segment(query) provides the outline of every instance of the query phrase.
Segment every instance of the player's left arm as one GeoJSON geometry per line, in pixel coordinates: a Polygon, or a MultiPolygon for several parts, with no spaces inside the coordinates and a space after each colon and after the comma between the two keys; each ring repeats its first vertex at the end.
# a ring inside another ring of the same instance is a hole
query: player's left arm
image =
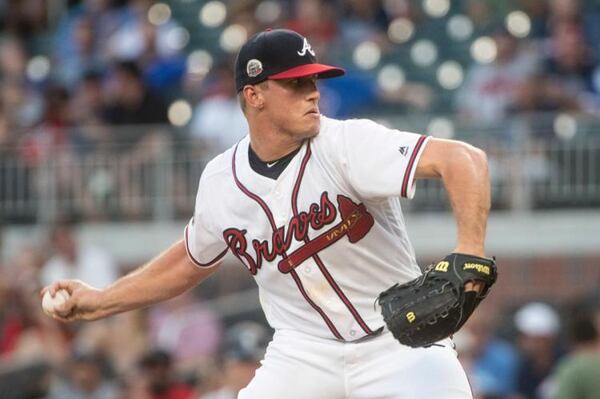
{"type": "Polygon", "coordinates": [[[485,253],[484,247],[485,243],[486,227],[491,204],[490,185],[487,157],[485,152],[469,144],[459,141],[431,138],[427,144],[419,160],[415,174],[416,179],[431,178],[441,178],[447,191],[450,203],[457,222],[458,232],[457,245],[454,252],[484,257],[485,253]]]}

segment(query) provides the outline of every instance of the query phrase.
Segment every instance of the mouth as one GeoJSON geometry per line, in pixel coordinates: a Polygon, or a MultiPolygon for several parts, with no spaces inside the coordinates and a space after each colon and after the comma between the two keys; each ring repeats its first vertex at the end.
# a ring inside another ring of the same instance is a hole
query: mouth
{"type": "Polygon", "coordinates": [[[319,116],[320,114],[318,109],[312,109],[308,111],[305,115],[314,116],[319,116]]]}

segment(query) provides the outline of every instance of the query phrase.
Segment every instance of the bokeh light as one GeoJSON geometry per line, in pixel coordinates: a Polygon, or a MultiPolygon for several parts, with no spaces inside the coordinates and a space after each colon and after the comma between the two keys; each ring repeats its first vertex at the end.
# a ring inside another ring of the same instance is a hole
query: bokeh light
{"type": "Polygon", "coordinates": [[[375,68],[379,64],[381,56],[381,50],[377,44],[370,41],[366,41],[357,46],[353,54],[353,61],[359,68],[367,70],[375,68]]]}
{"type": "Polygon", "coordinates": [[[474,41],[471,46],[470,51],[471,55],[475,61],[479,62],[484,64],[493,62],[496,58],[497,52],[497,48],[495,42],[492,38],[486,36],[482,36],[474,41]]]}
{"type": "Polygon", "coordinates": [[[428,15],[432,17],[437,18],[445,16],[448,12],[450,8],[450,0],[424,0],[423,5],[424,10],[428,15]]]}
{"type": "Polygon", "coordinates": [[[453,16],[448,20],[447,27],[447,32],[450,37],[454,40],[458,41],[462,41],[466,40],[471,37],[474,29],[472,20],[464,15],[458,14],[453,16]]]}
{"type": "Polygon", "coordinates": [[[168,47],[173,50],[180,50],[186,47],[190,39],[190,35],[186,28],[176,26],[168,30],[165,37],[165,42],[168,47]]]}
{"type": "Polygon", "coordinates": [[[196,50],[189,54],[187,61],[187,73],[191,74],[193,78],[203,78],[210,70],[213,64],[213,58],[211,54],[205,50],[196,50]]]}
{"type": "Polygon", "coordinates": [[[441,64],[437,71],[437,78],[440,85],[441,86],[446,89],[451,90],[458,88],[462,84],[464,76],[463,69],[459,63],[455,61],[446,61],[441,64]]]}
{"type": "Polygon", "coordinates": [[[455,130],[454,125],[452,121],[446,118],[442,117],[436,117],[431,120],[426,129],[428,135],[439,138],[444,138],[448,139],[454,137],[455,130]]]}
{"type": "Polygon", "coordinates": [[[429,66],[433,64],[437,59],[438,53],[437,47],[431,40],[423,39],[418,41],[412,46],[411,51],[411,57],[414,63],[419,66],[429,66]]]}
{"type": "Polygon", "coordinates": [[[398,66],[393,64],[389,64],[382,67],[378,74],[377,79],[378,84],[381,89],[388,92],[398,91],[405,83],[405,74],[403,70],[398,66]]]}
{"type": "Polygon", "coordinates": [[[244,44],[247,38],[247,31],[243,26],[236,24],[227,27],[222,33],[220,39],[220,45],[226,52],[234,53],[238,51],[240,47],[244,44]]]}
{"type": "Polygon", "coordinates": [[[260,3],[257,7],[255,11],[255,16],[258,21],[264,24],[273,24],[278,20],[281,15],[282,11],[281,4],[275,1],[267,0],[260,3]]]}
{"type": "Polygon", "coordinates": [[[27,64],[26,71],[27,77],[33,81],[42,81],[49,75],[51,67],[49,59],[45,56],[36,56],[31,58],[27,64]]]}
{"type": "Polygon", "coordinates": [[[560,139],[566,141],[570,140],[574,138],[577,132],[577,122],[575,118],[569,114],[561,113],[555,117],[553,124],[555,135],[560,139]]]}
{"type": "Polygon", "coordinates": [[[185,100],[177,100],[172,103],[169,107],[168,112],[168,118],[171,124],[178,127],[185,126],[190,120],[192,116],[192,109],[190,104],[185,100]]]}
{"type": "Polygon", "coordinates": [[[171,9],[168,4],[162,3],[156,3],[149,8],[148,13],[148,21],[152,24],[156,26],[162,25],[166,23],[170,20],[171,16],[171,9]]]}
{"type": "Polygon", "coordinates": [[[415,29],[414,25],[412,21],[406,18],[395,18],[390,24],[388,28],[388,36],[391,41],[395,43],[404,43],[408,41],[412,38],[415,29]]]}
{"type": "Polygon", "coordinates": [[[227,10],[226,6],[223,2],[219,1],[209,1],[200,9],[199,19],[202,24],[207,27],[212,27],[212,28],[221,26],[225,20],[227,15],[227,10]]]}
{"type": "Polygon", "coordinates": [[[506,16],[505,23],[506,27],[509,32],[514,36],[518,38],[524,38],[528,36],[530,32],[531,28],[531,21],[529,17],[525,12],[521,11],[513,11],[506,16]]]}

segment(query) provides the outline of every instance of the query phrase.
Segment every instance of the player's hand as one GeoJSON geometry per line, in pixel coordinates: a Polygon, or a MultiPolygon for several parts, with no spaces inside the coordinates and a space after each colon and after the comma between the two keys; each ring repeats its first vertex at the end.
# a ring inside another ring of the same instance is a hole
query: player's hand
{"type": "Polygon", "coordinates": [[[68,322],[78,320],[95,320],[103,317],[109,314],[102,307],[103,302],[102,297],[103,291],[95,288],[79,280],[60,280],[42,289],[40,293],[40,299],[48,290],[53,297],[59,289],[63,289],[69,292],[69,298],[65,303],[57,307],[52,315],[54,319],[64,322],[68,322]]]}
{"type": "MultiPolygon", "coordinates": [[[[465,293],[466,292],[476,291],[477,293],[481,293],[485,286],[484,282],[476,281],[469,281],[464,284],[465,293]]],[[[485,257],[483,250],[472,248],[468,248],[458,247],[452,252],[456,253],[460,253],[477,256],[481,257],[485,257]]]]}

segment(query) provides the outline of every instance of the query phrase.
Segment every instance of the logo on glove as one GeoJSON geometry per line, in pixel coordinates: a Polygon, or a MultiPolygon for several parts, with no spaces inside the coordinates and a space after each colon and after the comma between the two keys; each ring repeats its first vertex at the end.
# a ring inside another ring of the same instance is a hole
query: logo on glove
{"type": "Polygon", "coordinates": [[[474,263],[465,263],[463,267],[463,270],[476,269],[479,273],[483,273],[489,275],[490,273],[490,267],[485,265],[474,263]]]}

